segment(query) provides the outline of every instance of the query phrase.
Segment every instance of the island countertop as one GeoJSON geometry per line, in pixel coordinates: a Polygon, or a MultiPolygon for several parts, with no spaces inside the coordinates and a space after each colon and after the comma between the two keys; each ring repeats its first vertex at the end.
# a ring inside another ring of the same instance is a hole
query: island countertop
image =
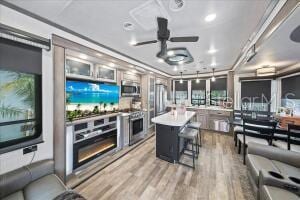
{"type": "MultiPolygon", "coordinates": [[[[226,111],[231,112],[234,110],[230,108],[223,108],[219,106],[206,106],[200,105],[202,106],[186,106],[187,109],[196,110],[211,110],[222,111],[226,111]]],[[[177,106],[178,105],[173,106],[175,105],[169,105],[166,107],[170,107],[172,108],[177,106]]]]}
{"type": "Polygon", "coordinates": [[[196,113],[192,111],[187,111],[183,114],[179,114],[175,111],[173,115],[169,112],[165,114],[161,115],[151,119],[152,122],[158,124],[166,125],[171,126],[184,126],[196,113]]]}

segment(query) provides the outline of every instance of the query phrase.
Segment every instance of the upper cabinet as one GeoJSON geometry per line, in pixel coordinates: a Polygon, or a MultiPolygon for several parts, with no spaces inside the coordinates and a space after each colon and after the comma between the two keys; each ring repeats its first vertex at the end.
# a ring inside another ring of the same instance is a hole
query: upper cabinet
{"type": "Polygon", "coordinates": [[[101,81],[108,82],[116,82],[116,69],[107,67],[108,66],[96,65],[95,68],[96,75],[96,79],[101,81]]]}
{"type": "Polygon", "coordinates": [[[66,76],[70,78],[88,79],[92,80],[115,83],[117,80],[116,69],[101,65],[96,64],[96,65],[87,61],[71,57],[67,57],[66,60],[66,76]]]}
{"type": "Polygon", "coordinates": [[[91,79],[93,75],[93,64],[79,59],[68,57],[67,56],[66,63],[66,74],[68,77],[79,78],[86,78],[91,79]]]}

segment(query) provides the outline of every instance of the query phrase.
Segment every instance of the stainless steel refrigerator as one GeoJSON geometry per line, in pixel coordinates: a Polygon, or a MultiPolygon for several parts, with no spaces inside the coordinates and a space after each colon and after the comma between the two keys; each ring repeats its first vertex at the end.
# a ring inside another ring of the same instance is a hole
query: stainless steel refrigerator
{"type": "Polygon", "coordinates": [[[156,96],[155,94],[156,98],[156,102],[155,102],[156,104],[155,115],[158,116],[162,114],[166,113],[166,109],[167,95],[167,86],[161,84],[157,84],[156,87],[156,96]]]}

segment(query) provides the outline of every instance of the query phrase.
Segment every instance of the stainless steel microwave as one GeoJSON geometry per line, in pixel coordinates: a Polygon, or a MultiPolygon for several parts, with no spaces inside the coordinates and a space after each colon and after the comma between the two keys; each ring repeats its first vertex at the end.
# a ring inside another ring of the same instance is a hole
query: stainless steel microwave
{"type": "Polygon", "coordinates": [[[124,96],[137,96],[139,97],[141,93],[140,88],[140,84],[135,82],[129,81],[124,81],[124,79],[121,83],[121,95],[124,96]]]}

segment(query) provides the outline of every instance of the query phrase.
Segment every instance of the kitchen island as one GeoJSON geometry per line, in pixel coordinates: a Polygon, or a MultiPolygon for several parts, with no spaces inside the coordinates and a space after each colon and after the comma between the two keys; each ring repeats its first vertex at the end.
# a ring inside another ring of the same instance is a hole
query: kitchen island
{"type": "Polygon", "coordinates": [[[192,111],[187,111],[183,114],[179,114],[175,111],[173,115],[171,112],[152,118],[152,122],[155,123],[156,129],[156,157],[165,160],[169,162],[176,163],[179,161],[179,153],[183,146],[183,141],[179,141],[178,134],[187,123],[194,117],[196,113],[192,111]]]}
{"type": "MultiPolygon", "coordinates": [[[[220,107],[221,106],[187,106],[185,110],[197,112],[196,113],[195,117],[193,120],[201,123],[201,129],[203,129],[221,132],[225,133],[229,133],[230,131],[230,122],[232,122],[233,118],[233,109],[220,107]]],[[[169,105],[168,108],[170,109],[177,106],[169,105]]]]}

